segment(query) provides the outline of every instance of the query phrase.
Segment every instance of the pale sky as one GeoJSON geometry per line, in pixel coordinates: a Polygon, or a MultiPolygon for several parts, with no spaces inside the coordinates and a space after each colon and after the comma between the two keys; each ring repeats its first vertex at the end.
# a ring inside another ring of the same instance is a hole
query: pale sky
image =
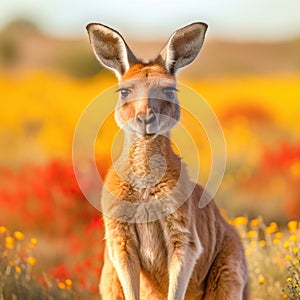
{"type": "Polygon", "coordinates": [[[49,1],[37,0],[0,0],[0,29],[13,19],[20,17],[26,17],[33,20],[45,31],[53,35],[63,36],[85,36],[85,25],[91,22],[99,22],[110,26],[129,36],[141,39],[153,39],[166,37],[179,27],[194,21],[203,21],[209,24],[209,38],[219,37],[227,39],[262,40],[273,40],[294,38],[300,36],[300,0],[184,0],[104,0],[53,0],[49,1]]]}

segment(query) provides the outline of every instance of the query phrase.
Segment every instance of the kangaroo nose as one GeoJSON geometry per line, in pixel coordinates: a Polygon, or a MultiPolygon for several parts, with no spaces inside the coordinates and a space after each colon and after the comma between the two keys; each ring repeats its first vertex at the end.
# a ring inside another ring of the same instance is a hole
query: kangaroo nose
{"type": "Polygon", "coordinates": [[[146,125],[153,123],[155,121],[156,117],[154,113],[149,113],[151,114],[141,114],[137,115],[136,119],[138,123],[146,125]]]}

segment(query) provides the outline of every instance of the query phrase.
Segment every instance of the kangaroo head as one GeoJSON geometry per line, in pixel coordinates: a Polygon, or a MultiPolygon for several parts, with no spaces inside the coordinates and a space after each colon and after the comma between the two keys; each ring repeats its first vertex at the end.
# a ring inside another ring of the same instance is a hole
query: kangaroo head
{"type": "Polygon", "coordinates": [[[200,23],[193,23],[178,30],[172,34],[167,43],[158,56],[153,61],[145,63],[135,57],[123,38],[120,33],[102,24],[92,23],[87,26],[87,29],[92,47],[95,55],[102,65],[111,70],[114,71],[119,81],[119,97],[117,106],[115,112],[115,118],[118,125],[126,131],[140,135],[150,135],[163,133],[169,131],[178,121],[180,117],[180,110],[176,91],[176,75],[178,70],[192,62],[197,56],[202,46],[207,28],[207,24],[198,22],[200,23]]]}

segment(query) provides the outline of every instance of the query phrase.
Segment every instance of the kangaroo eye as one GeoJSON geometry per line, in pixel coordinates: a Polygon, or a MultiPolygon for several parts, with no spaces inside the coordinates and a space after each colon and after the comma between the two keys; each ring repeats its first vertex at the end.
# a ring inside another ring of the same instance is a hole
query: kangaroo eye
{"type": "Polygon", "coordinates": [[[129,97],[130,91],[129,89],[119,89],[118,92],[120,93],[121,97],[122,101],[123,100],[127,99],[128,95],[129,97]]]}
{"type": "Polygon", "coordinates": [[[163,89],[163,92],[167,98],[172,99],[174,99],[176,95],[177,89],[172,87],[168,87],[168,88],[163,89]]]}

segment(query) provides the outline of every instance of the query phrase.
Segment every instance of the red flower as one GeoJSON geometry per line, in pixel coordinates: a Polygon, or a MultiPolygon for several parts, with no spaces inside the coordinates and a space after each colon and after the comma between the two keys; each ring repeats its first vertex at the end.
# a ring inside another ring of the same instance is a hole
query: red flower
{"type": "Polygon", "coordinates": [[[70,273],[66,266],[65,265],[61,263],[54,268],[49,270],[50,275],[59,280],[63,281],[68,278],[70,278],[70,273]]]}

